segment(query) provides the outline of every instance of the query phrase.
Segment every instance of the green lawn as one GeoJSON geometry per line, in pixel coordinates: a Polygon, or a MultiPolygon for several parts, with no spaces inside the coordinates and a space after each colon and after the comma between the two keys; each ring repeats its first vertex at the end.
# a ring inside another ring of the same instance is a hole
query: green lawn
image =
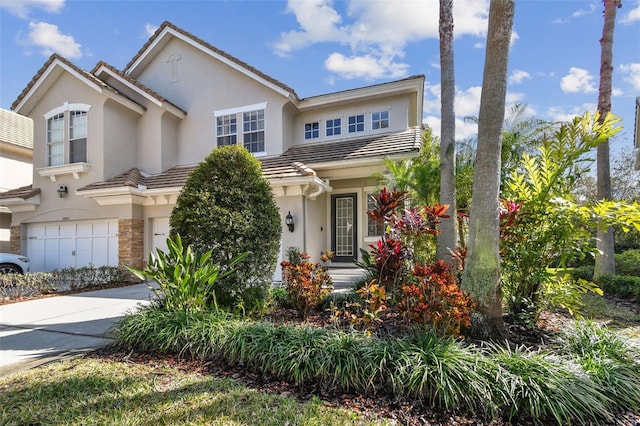
{"type": "Polygon", "coordinates": [[[381,420],[367,420],[355,412],[327,407],[317,398],[303,403],[293,398],[267,394],[249,388],[231,379],[221,379],[208,375],[181,371],[165,365],[152,366],[95,358],[78,358],[55,363],[19,374],[0,379],[0,424],[5,425],[141,425],[311,425],[351,425],[388,424],[381,420]]]}

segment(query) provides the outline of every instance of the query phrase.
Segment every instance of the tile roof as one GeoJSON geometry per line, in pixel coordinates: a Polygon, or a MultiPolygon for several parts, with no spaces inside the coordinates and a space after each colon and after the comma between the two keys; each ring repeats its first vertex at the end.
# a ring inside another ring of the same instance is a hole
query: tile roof
{"type": "Polygon", "coordinates": [[[186,111],[185,111],[157,93],[134,79],[128,75],[103,61],[99,61],[90,73],[95,76],[97,72],[102,66],[106,68],[117,75],[125,80],[132,85],[136,87],[154,98],[162,103],[166,103],[178,109],[186,114],[186,111]]]}
{"type": "Polygon", "coordinates": [[[140,50],[124,68],[124,72],[128,74],[130,69],[143,54],[159,36],[165,28],[169,28],[177,32],[203,46],[221,56],[235,63],[262,78],[292,94],[297,99],[299,99],[294,89],[279,81],[267,75],[250,65],[227,53],[186,31],[176,26],[168,21],[164,21],[156,31],[149,39],[140,50]]]}
{"type": "Polygon", "coordinates": [[[34,188],[30,185],[3,192],[0,193],[0,200],[6,199],[17,198],[21,198],[25,200],[41,193],[41,188],[34,188]]]}
{"type": "Polygon", "coordinates": [[[310,145],[298,145],[291,148],[280,156],[263,160],[263,169],[299,162],[303,163],[312,167],[326,163],[373,158],[383,158],[389,156],[417,153],[420,147],[421,131],[419,127],[414,127],[402,132],[367,138],[340,141],[331,143],[322,143],[310,145]]]}
{"type": "MultiPolygon", "coordinates": [[[[383,135],[378,137],[358,139],[330,143],[296,146],[291,148],[280,156],[261,159],[264,176],[268,179],[281,179],[310,176],[315,176],[315,172],[309,165],[320,166],[324,163],[330,163],[344,161],[346,166],[350,160],[369,159],[381,159],[389,156],[400,155],[409,155],[417,153],[420,147],[421,133],[420,128],[416,127],[399,133],[383,135]]],[[[183,186],[196,165],[177,166],[157,175],[147,175],[137,168],[133,169],[102,182],[96,182],[79,189],[81,191],[115,188],[126,186],[134,187],[143,186],[147,189],[175,188],[183,186]]]]}
{"type": "Polygon", "coordinates": [[[118,94],[118,91],[111,87],[91,73],[81,69],[63,57],[57,54],[52,54],[42,67],[39,69],[11,106],[11,110],[15,110],[20,103],[27,95],[37,82],[43,75],[53,62],[57,61],[61,62],[97,85],[118,94]]]}

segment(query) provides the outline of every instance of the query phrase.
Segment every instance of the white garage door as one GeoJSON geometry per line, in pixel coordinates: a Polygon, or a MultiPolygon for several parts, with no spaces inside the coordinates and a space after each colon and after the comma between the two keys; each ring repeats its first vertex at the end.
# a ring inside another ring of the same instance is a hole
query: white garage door
{"type": "Polygon", "coordinates": [[[118,266],[118,248],[117,221],[79,221],[77,222],[65,222],[28,225],[27,255],[31,261],[31,271],[48,271],[68,267],[80,267],[92,265],[96,267],[103,266],[118,266]]]}

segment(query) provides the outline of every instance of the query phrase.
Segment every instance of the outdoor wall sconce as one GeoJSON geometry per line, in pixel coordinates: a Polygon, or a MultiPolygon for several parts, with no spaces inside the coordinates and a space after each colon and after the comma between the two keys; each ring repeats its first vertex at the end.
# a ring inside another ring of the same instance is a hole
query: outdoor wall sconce
{"type": "Polygon", "coordinates": [[[67,196],[68,190],[67,186],[65,185],[59,185],[59,187],[57,190],[58,195],[60,198],[64,198],[67,196]]]}
{"type": "Polygon", "coordinates": [[[286,223],[290,232],[294,232],[294,221],[293,216],[292,216],[290,211],[289,211],[285,219],[285,223],[286,223]]]}

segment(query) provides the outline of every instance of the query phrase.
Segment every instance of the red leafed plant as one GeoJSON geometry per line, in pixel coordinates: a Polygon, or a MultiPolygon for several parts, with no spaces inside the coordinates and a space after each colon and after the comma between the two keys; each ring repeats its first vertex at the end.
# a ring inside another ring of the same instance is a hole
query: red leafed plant
{"type": "MultiPolygon", "coordinates": [[[[289,251],[289,260],[280,262],[282,263],[284,282],[286,286],[288,300],[296,309],[301,317],[306,317],[310,311],[318,306],[331,292],[333,288],[333,283],[331,278],[327,271],[327,267],[310,261],[310,256],[305,252],[300,252],[292,247],[289,251]]],[[[321,257],[322,262],[328,262],[333,256],[332,252],[325,250],[321,257]]]]}
{"type": "Polygon", "coordinates": [[[469,327],[471,323],[471,314],[476,306],[473,299],[462,291],[458,286],[457,281],[450,265],[442,261],[438,261],[430,265],[416,265],[411,272],[415,283],[402,285],[401,289],[403,296],[398,304],[398,309],[412,322],[419,324],[429,325],[439,333],[446,335],[459,335],[462,328],[469,327]]]}

